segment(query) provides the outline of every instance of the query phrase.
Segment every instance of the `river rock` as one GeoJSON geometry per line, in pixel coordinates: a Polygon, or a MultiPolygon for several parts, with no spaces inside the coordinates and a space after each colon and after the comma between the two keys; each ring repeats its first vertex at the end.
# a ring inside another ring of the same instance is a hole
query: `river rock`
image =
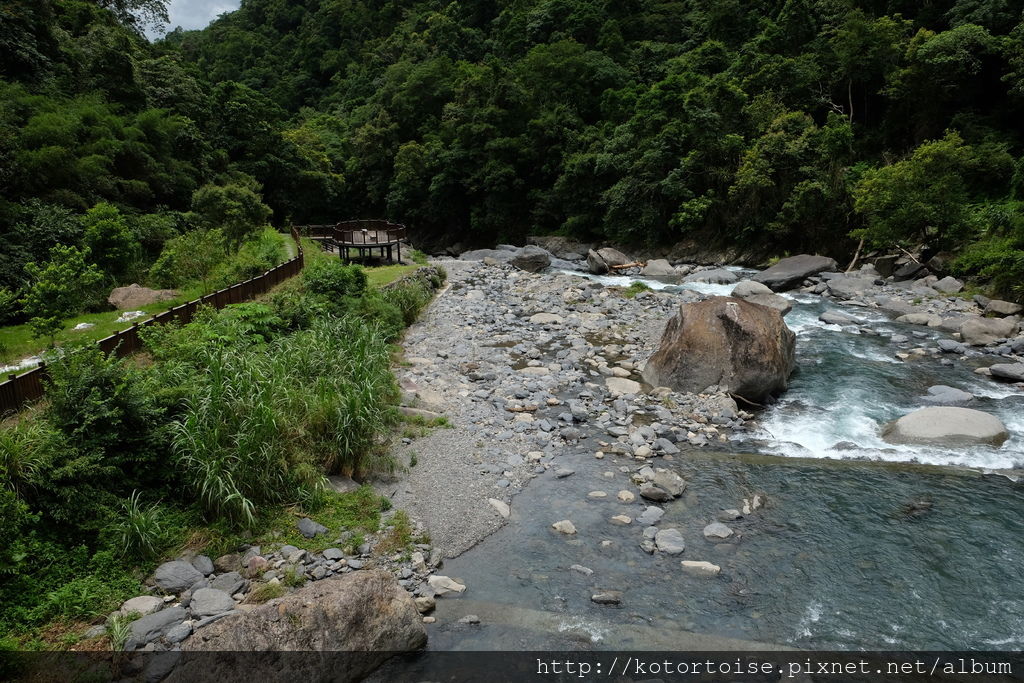
{"type": "Polygon", "coordinates": [[[161,637],[174,627],[183,622],[187,615],[185,610],[181,607],[171,607],[145,616],[132,622],[130,628],[130,634],[125,646],[125,650],[133,650],[149,643],[161,637]]]}
{"type": "Polygon", "coordinates": [[[543,312],[532,315],[529,319],[531,323],[544,325],[551,324],[559,324],[565,321],[563,318],[556,314],[543,312]]]}
{"type": "Polygon", "coordinates": [[[664,259],[650,259],[644,267],[641,272],[643,276],[655,278],[673,278],[677,276],[677,273],[670,263],[664,259]]]}
{"type": "Polygon", "coordinates": [[[923,398],[924,402],[940,405],[956,405],[970,402],[974,399],[974,395],[956,388],[944,385],[936,385],[928,388],[928,395],[923,398]]]}
{"type": "Polygon", "coordinates": [[[326,534],[329,530],[324,526],[306,517],[304,517],[297,520],[296,525],[300,533],[307,538],[312,538],[317,535],[322,534],[326,534]]]}
{"type": "Polygon", "coordinates": [[[734,534],[733,530],[726,525],[720,522],[713,522],[704,527],[703,532],[704,537],[710,539],[723,539],[728,538],[734,534]]]}
{"type": "Polygon", "coordinates": [[[751,296],[755,296],[765,294],[773,294],[771,288],[762,283],[751,280],[745,280],[738,283],[732,290],[731,295],[738,298],[747,298],[751,296]]]}
{"type": "Polygon", "coordinates": [[[737,282],[739,278],[731,271],[721,268],[717,268],[697,272],[686,276],[683,280],[685,282],[690,282],[714,284],[729,284],[737,282]]]}
{"type": "Polygon", "coordinates": [[[837,311],[826,311],[819,315],[819,320],[823,323],[843,326],[846,325],[855,325],[859,322],[853,317],[837,311]]]}
{"type": "Polygon", "coordinates": [[[618,397],[623,395],[636,394],[640,394],[642,390],[641,384],[633,380],[620,377],[606,377],[605,380],[606,385],[612,397],[618,397]]]}
{"type": "Polygon", "coordinates": [[[682,535],[677,529],[672,528],[670,529],[662,529],[657,532],[654,539],[656,547],[660,551],[670,555],[678,555],[685,551],[685,542],[682,535]]]}
{"type": "Polygon", "coordinates": [[[1017,320],[1013,318],[1005,318],[1001,319],[974,317],[967,320],[960,326],[960,333],[964,342],[973,346],[984,346],[1002,339],[1012,337],[1017,326],[1017,320]]]}
{"type": "Polygon", "coordinates": [[[236,604],[229,593],[213,588],[202,588],[193,593],[189,607],[193,614],[198,617],[212,616],[233,610],[236,604]]]}
{"type": "Polygon", "coordinates": [[[991,374],[991,376],[1015,382],[1024,382],[1024,363],[1005,363],[994,365],[988,368],[991,374]]]}
{"type": "Polygon", "coordinates": [[[179,293],[175,290],[157,290],[144,287],[137,284],[132,284],[125,287],[120,287],[113,289],[108,297],[108,303],[118,310],[135,310],[156,302],[166,301],[175,298],[179,293]]]}
{"type": "MultiPolygon", "coordinates": [[[[317,581],[300,590],[244,613],[217,621],[200,630],[181,645],[184,651],[264,652],[269,651],[346,652],[343,668],[331,657],[294,657],[287,660],[288,680],[317,680],[350,681],[361,680],[393,654],[418,650],[426,644],[427,636],[413,599],[387,571],[370,570],[317,581]]],[[[237,679],[238,659],[231,657],[185,658],[168,680],[178,682],[197,680],[237,679]]],[[[246,677],[251,680],[279,679],[283,661],[274,656],[249,658],[246,662],[246,677]]]]}
{"type": "Polygon", "coordinates": [[[630,262],[628,257],[621,252],[612,248],[606,247],[596,250],[589,250],[587,256],[587,261],[589,272],[596,274],[605,274],[613,267],[623,265],[630,262]]]}
{"type": "Polygon", "coordinates": [[[154,582],[160,588],[169,592],[176,593],[186,590],[198,581],[204,579],[203,574],[187,562],[178,560],[161,564],[154,573],[154,582]]]}
{"type": "Polygon", "coordinates": [[[438,575],[432,575],[427,580],[428,584],[434,591],[436,595],[444,595],[448,593],[461,593],[466,590],[466,586],[446,576],[438,575]]]}
{"type": "Polygon", "coordinates": [[[639,525],[644,526],[651,526],[656,524],[661,520],[665,513],[663,509],[656,506],[648,506],[640,516],[636,520],[639,525]]]}
{"type": "Polygon", "coordinates": [[[998,300],[993,299],[988,301],[984,308],[985,313],[991,315],[1007,316],[1019,314],[1024,308],[1021,304],[998,300]]]}
{"type": "Polygon", "coordinates": [[[117,611],[122,615],[128,615],[134,613],[144,616],[154,613],[162,609],[164,605],[163,599],[157,596],[145,595],[132,598],[124,602],[117,611]]]}
{"type": "Polygon", "coordinates": [[[227,572],[218,576],[210,583],[210,587],[224,592],[231,596],[245,588],[246,582],[244,578],[237,572],[227,572]]]}
{"type": "Polygon", "coordinates": [[[552,528],[561,533],[568,535],[572,535],[577,533],[576,527],[574,525],[570,520],[562,520],[551,524],[552,528]]]}
{"type": "Polygon", "coordinates": [[[947,276],[930,285],[935,290],[945,294],[953,294],[958,293],[963,289],[964,283],[951,276],[947,276]]]}
{"type": "Polygon", "coordinates": [[[938,347],[943,353],[964,354],[967,352],[967,347],[961,343],[951,339],[940,339],[937,343],[938,347]]]}
{"type": "Polygon", "coordinates": [[[514,266],[522,270],[533,273],[538,272],[548,267],[551,263],[551,259],[552,255],[546,250],[538,246],[532,245],[527,245],[516,251],[513,255],[509,262],[514,266]]]}
{"type": "Polygon", "coordinates": [[[693,561],[685,560],[681,562],[682,568],[688,572],[700,575],[711,576],[718,575],[721,570],[721,566],[705,561],[693,561]]]}
{"type": "Polygon", "coordinates": [[[665,502],[671,500],[673,496],[668,492],[658,486],[648,483],[646,483],[640,487],[640,495],[644,498],[656,502],[665,502]]]}
{"type": "Polygon", "coordinates": [[[792,311],[793,305],[791,301],[783,296],[775,294],[761,294],[744,297],[747,302],[775,309],[779,311],[783,317],[792,311]]]}
{"type": "Polygon", "coordinates": [[[890,443],[938,445],[943,446],[966,446],[986,444],[998,447],[1009,437],[1005,425],[997,418],[981,411],[957,407],[926,407],[913,412],[885,425],[882,431],[883,438],[890,443]]]}
{"type": "Polygon", "coordinates": [[[591,599],[593,603],[607,605],[617,605],[621,603],[622,597],[621,591],[609,590],[603,590],[592,594],[591,599]]]}
{"type": "Polygon", "coordinates": [[[653,386],[666,386],[681,392],[699,393],[709,386],[717,385],[722,391],[737,394],[749,400],[757,401],[787,388],[789,376],[795,365],[795,335],[786,325],[778,311],[753,304],[734,297],[713,297],[702,302],[680,305],[678,313],[668,322],[658,350],[647,363],[643,373],[644,379],[653,386]]]}
{"type": "Polygon", "coordinates": [[[494,498],[489,498],[488,501],[491,506],[496,510],[501,517],[507,519],[510,515],[510,509],[508,505],[502,501],[494,498]]]}
{"type": "Polygon", "coordinates": [[[755,281],[766,285],[774,291],[785,291],[797,287],[807,278],[822,272],[836,270],[837,264],[834,259],[822,256],[803,254],[782,259],[774,265],[751,278],[755,281]]]}
{"type": "Polygon", "coordinates": [[[459,255],[458,259],[464,261],[482,261],[488,257],[502,263],[510,261],[514,253],[505,250],[489,249],[478,249],[464,252],[459,255]]]}
{"type": "Polygon", "coordinates": [[[873,287],[873,280],[868,278],[849,276],[837,276],[827,281],[828,289],[832,295],[842,299],[853,299],[863,294],[873,287]]]}
{"type": "Polygon", "coordinates": [[[674,472],[668,471],[660,471],[655,474],[652,483],[656,486],[666,491],[673,497],[680,497],[686,488],[686,481],[674,472]]]}

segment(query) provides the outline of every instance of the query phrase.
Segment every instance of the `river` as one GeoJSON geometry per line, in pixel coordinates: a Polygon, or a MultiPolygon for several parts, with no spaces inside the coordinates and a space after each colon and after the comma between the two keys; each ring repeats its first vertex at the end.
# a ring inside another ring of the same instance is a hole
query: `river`
{"type": "MultiPolygon", "coordinates": [[[[1024,498],[1014,477],[990,473],[1024,464],[1024,394],[973,372],[981,359],[955,357],[950,366],[931,356],[905,362],[895,358],[894,334],[940,336],[929,329],[894,323],[880,312],[837,305],[819,297],[796,293],[786,322],[797,334],[797,369],[782,399],[756,415],[761,428],[728,445],[728,452],[692,451],[653,464],[674,470],[690,482],[682,498],[667,504],[659,528],[679,528],[688,546],[680,557],[641,551],[642,526],[613,526],[608,519],[622,510],[615,493],[631,487],[619,464],[593,458],[598,441],[592,436],[575,446],[565,462],[577,472],[569,478],[539,477],[515,498],[509,523],[471,550],[445,563],[444,572],[471,587],[462,599],[440,599],[429,647],[436,650],[581,648],[636,649],[761,645],[819,649],[1018,649],[1024,646],[1024,498]],[[950,385],[976,394],[972,407],[1000,416],[1012,435],[1001,448],[945,449],[889,446],[878,437],[879,424],[922,406],[921,398],[932,384],[950,385]],[[725,509],[739,507],[758,493],[766,506],[728,524],[737,533],[730,539],[711,543],[700,532],[725,509]],[[877,336],[818,322],[818,314],[833,307],[855,317],[877,336]],[[716,577],[694,575],[681,570],[680,559],[711,561],[722,569],[716,577]],[[589,598],[597,588],[623,591],[621,606],[595,605],[589,598]],[[550,530],[552,521],[571,518],[581,533],[567,537],[550,530]],[[465,614],[480,616],[481,625],[470,628],[452,623],[465,614]],[[604,499],[587,497],[590,491],[605,491],[604,499]],[[591,576],[571,568],[575,564],[593,571],[591,576]]],[[[685,285],[706,293],[727,294],[733,285],[685,285]]],[[[589,277],[607,284],[626,285],[639,278],[589,277]]]]}

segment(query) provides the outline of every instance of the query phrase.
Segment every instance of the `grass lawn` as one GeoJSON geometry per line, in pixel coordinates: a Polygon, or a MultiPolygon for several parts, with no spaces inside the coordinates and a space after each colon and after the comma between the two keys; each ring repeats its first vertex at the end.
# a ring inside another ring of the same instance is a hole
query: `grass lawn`
{"type": "MultiPolygon", "coordinates": [[[[131,326],[132,323],[116,323],[123,311],[109,311],[80,315],[65,322],[64,329],[56,337],[56,346],[79,340],[96,341],[131,326]],[[95,326],[86,330],[74,331],[74,327],[81,323],[91,323],[95,326]]],[[[24,358],[41,352],[49,345],[49,339],[33,339],[31,328],[26,324],[0,328],[0,365],[16,362],[24,358]]],[[[371,286],[381,287],[418,269],[418,264],[369,267],[365,269],[371,286]]],[[[148,313],[149,317],[202,296],[203,292],[201,285],[197,284],[180,290],[180,295],[174,299],[145,306],[138,309],[148,313]]],[[[337,258],[337,255],[323,252],[313,240],[303,239],[303,246],[307,262],[337,258]]],[[[132,322],[141,322],[147,318],[143,317],[132,322]]]]}

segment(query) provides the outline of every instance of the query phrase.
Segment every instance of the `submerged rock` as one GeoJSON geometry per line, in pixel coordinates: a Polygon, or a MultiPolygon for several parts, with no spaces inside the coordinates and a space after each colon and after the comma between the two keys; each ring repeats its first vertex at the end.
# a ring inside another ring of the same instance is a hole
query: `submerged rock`
{"type": "Polygon", "coordinates": [[[966,446],[984,444],[999,447],[1009,436],[1006,427],[998,418],[978,410],[956,407],[928,407],[913,412],[885,425],[882,430],[882,437],[890,443],[905,444],[919,444],[945,446],[966,446]]]}

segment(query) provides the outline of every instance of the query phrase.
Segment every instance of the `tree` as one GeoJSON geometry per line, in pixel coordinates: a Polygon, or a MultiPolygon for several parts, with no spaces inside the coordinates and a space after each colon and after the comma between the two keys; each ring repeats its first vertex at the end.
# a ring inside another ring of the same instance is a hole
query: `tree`
{"type": "Polygon", "coordinates": [[[270,208],[263,203],[259,194],[260,186],[254,182],[243,184],[239,182],[230,182],[223,185],[207,184],[193,194],[192,208],[210,228],[220,228],[228,240],[232,248],[237,249],[244,239],[255,232],[260,227],[265,225],[271,214],[270,208]]]}
{"type": "Polygon", "coordinates": [[[52,345],[65,319],[79,312],[94,293],[95,289],[103,280],[103,275],[94,265],[87,263],[88,252],[72,246],[56,245],[50,251],[49,262],[42,265],[32,262],[25,267],[31,279],[31,283],[20,303],[30,319],[29,323],[36,338],[49,337],[52,345]]]}
{"type": "Polygon", "coordinates": [[[137,30],[147,27],[159,27],[170,22],[167,10],[168,0],[98,0],[99,6],[112,12],[121,23],[137,30]]]}
{"type": "Polygon", "coordinates": [[[130,271],[139,258],[139,244],[134,237],[126,219],[116,207],[107,203],[99,203],[87,212],[82,220],[84,231],[83,241],[98,267],[109,277],[117,281],[130,271]]]}
{"type": "Polygon", "coordinates": [[[202,282],[204,292],[208,289],[207,280],[213,270],[225,257],[225,239],[222,231],[218,229],[204,230],[200,229],[191,231],[166,243],[160,256],[153,265],[150,271],[150,277],[158,287],[178,287],[190,281],[198,280],[202,282]]]}

